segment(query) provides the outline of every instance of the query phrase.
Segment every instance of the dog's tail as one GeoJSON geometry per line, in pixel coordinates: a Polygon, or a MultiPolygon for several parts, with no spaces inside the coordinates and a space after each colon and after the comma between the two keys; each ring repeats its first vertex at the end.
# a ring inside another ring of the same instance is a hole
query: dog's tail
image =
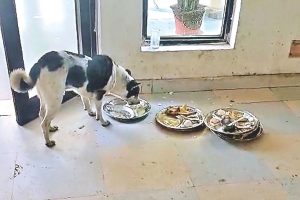
{"type": "Polygon", "coordinates": [[[13,71],[12,71],[10,75],[10,83],[13,90],[20,93],[25,93],[29,90],[33,88],[35,86],[36,80],[34,80],[26,73],[24,69],[17,69],[13,71]]]}
{"type": "Polygon", "coordinates": [[[37,80],[37,76],[34,76],[34,74],[39,75],[40,69],[36,69],[38,68],[37,66],[33,66],[31,70],[29,75],[27,74],[26,73],[24,69],[17,69],[11,72],[9,77],[10,81],[11,88],[15,91],[20,93],[24,93],[31,89],[35,86],[37,80]],[[32,72],[37,71],[38,71],[38,74],[32,72]]]}

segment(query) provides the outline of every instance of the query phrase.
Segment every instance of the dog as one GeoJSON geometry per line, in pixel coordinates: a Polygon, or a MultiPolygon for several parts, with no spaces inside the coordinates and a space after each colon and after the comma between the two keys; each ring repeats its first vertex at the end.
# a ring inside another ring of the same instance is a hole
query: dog
{"type": "Polygon", "coordinates": [[[43,55],[33,66],[28,76],[23,69],[17,69],[11,72],[10,77],[11,88],[15,91],[21,93],[25,93],[35,86],[40,100],[40,107],[39,116],[41,120],[41,126],[44,136],[46,147],[54,147],[55,141],[49,139],[49,132],[54,132],[58,130],[58,126],[51,126],[51,122],[60,108],[63,97],[66,90],[71,90],[80,95],[84,108],[90,116],[95,116],[97,121],[98,119],[104,127],[110,125],[109,121],[104,119],[102,115],[102,99],[104,95],[109,93],[116,89],[122,98],[138,102],[140,89],[139,83],[131,76],[131,71],[118,65],[107,55],[96,55],[91,57],[67,51],[52,51],[43,55]],[[95,102],[96,112],[93,112],[91,108],[91,102],[95,102]]]}

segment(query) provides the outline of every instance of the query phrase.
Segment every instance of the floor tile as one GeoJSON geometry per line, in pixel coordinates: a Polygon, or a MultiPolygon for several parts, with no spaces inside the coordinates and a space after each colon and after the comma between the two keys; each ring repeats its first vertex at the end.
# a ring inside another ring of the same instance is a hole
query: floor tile
{"type": "Polygon", "coordinates": [[[244,145],[240,144],[239,148],[249,151],[254,152],[260,159],[262,161],[268,166],[270,171],[274,176],[277,180],[285,179],[291,177],[300,175],[300,156],[296,153],[300,151],[300,136],[290,135],[266,134],[256,142],[251,144],[251,143],[244,145]]]}
{"type": "Polygon", "coordinates": [[[271,88],[271,90],[274,94],[278,100],[300,100],[300,87],[279,87],[277,88],[271,88]]]}
{"type": "Polygon", "coordinates": [[[256,156],[255,152],[247,151],[225,141],[224,141],[211,133],[206,135],[203,137],[199,137],[189,141],[181,142],[180,141],[175,144],[177,148],[188,168],[193,182],[197,186],[201,186],[209,184],[216,184],[220,182],[233,183],[239,182],[256,181],[268,180],[274,178],[267,165],[256,156]]]}
{"type": "Polygon", "coordinates": [[[286,199],[293,200],[299,199],[300,191],[299,193],[300,183],[299,177],[300,171],[300,159],[299,155],[300,147],[300,136],[294,135],[270,134],[265,134],[262,138],[255,143],[244,145],[240,145],[240,148],[244,149],[248,151],[252,151],[268,166],[276,181],[280,183],[283,187],[287,195],[286,199]]]}
{"type": "Polygon", "coordinates": [[[12,99],[8,100],[1,100],[1,96],[0,98],[0,117],[9,116],[15,115],[15,113],[13,101],[12,99]]]}
{"type": "Polygon", "coordinates": [[[279,183],[275,182],[245,182],[247,183],[226,184],[222,184],[214,185],[199,187],[197,188],[198,194],[200,198],[198,199],[203,199],[224,200],[250,200],[254,199],[273,200],[283,200],[287,199],[287,195],[283,188],[279,183]]]}
{"type": "Polygon", "coordinates": [[[0,195],[0,199],[6,200],[11,198],[12,194],[13,187],[14,175],[17,175],[17,170],[15,173],[15,166],[16,154],[14,153],[10,153],[8,154],[0,154],[0,195]]]}
{"type": "Polygon", "coordinates": [[[300,117],[300,100],[293,100],[295,101],[290,100],[288,101],[284,101],[291,110],[296,116],[300,117]]]}
{"type": "Polygon", "coordinates": [[[104,179],[106,191],[113,194],[118,193],[131,192],[136,192],[153,189],[164,189],[180,187],[191,186],[192,184],[185,166],[179,156],[173,144],[166,142],[150,142],[142,145],[135,145],[121,146],[117,148],[103,149],[101,152],[101,160],[103,165],[104,179]]]}
{"type": "Polygon", "coordinates": [[[109,195],[105,194],[99,194],[97,195],[92,195],[77,197],[70,197],[55,199],[50,199],[53,200],[112,200],[112,199],[109,195]]]}
{"type": "Polygon", "coordinates": [[[242,104],[238,107],[249,111],[256,116],[257,116],[264,128],[264,132],[270,134],[283,134],[281,135],[292,134],[299,135],[300,133],[300,122],[298,117],[296,117],[286,105],[285,103],[281,102],[264,102],[260,103],[242,104]]]}
{"type": "Polygon", "coordinates": [[[193,188],[178,188],[180,189],[162,190],[156,190],[146,191],[135,193],[126,193],[122,194],[112,195],[112,199],[115,200],[198,200],[198,196],[196,190],[193,188]]]}
{"type": "Polygon", "coordinates": [[[286,199],[291,200],[298,200],[300,195],[300,179],[297,175],[297,178],[295,175],[291,177],[288,177],[285,179],[280,180],[280,182],[282,185],[282,186],[287,194],[288,198],[286,199]]]}
{"type": "Polygon", "coordinates": [[[231,100],[235,102],[242,103],[260,102],[269,101],[275,101],[277,100],[273,94],[270,90],[266,88],[261,88],[263,89],[249,89],[229,90],[218,90],[214,91],[215,95],[225,100],[231,100]]]}
{"type": "Polygon", "coordinates": [[[60,144],[65,144],[51,149],[44,147],[35,152],[31,150],[25,151],[18,154],[17,164],[23,167],[23,171],[19,176],[15,178],[13,199],[46,199],[90,195],[94,195],[103,191],[103,175],[100,161],[99,160],[99,152],[95,145],[91,145],[83,138],[73,136],[69,134],[71,136],[65,135],[66,141],[60,140],[60,144]],[[77,141],[81,139],[84,142],[77,141]]]}
{"type": "MultiPolygon", "coordinates": [[[[42,141],[38,141],[43,137],[40,131],[40,128],[37,126],[32,129],[25,126],[19,126],[16,122],[15,116],[7,116],[5,117],[0,117],[0,125],[1,129],[0,140],[1,142],[0,153],[9,153],[14,152],[21,151],[25,148],[34,148],[36,143],[37,144],[42,145],[45,143],[41,140],[42,141]]],[[[35,125],[36,122],[31,123],[35,125]]]]}

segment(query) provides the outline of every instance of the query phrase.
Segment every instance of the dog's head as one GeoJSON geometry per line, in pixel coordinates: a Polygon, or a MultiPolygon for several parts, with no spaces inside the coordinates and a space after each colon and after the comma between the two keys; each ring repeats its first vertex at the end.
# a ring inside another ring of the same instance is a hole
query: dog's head
{"type": "Polygon", "coordinates": [[[131,72],[129,69],[124,70],[126,71],[128,75],[126,76],[131,76],[127,78],[126,85],[126,99],[127,99],[132,103],[138,103],[139,101],[140,85],[140,83],[139,83],[132,77],[131,72]]]}
{"type": "Polygon", "coordinates": [[[113,90],[112,92],[118,94],[122,96],[122,98],[126,99],[130,102],[128,103],[138,103],[139,101],[139,94],[141,89],[140,87],[140,83],[139,83],[133,78],[130,70],[126,69],[121,66],[114,63],[114,66],[116,70],[116,86],[113,90]]]}

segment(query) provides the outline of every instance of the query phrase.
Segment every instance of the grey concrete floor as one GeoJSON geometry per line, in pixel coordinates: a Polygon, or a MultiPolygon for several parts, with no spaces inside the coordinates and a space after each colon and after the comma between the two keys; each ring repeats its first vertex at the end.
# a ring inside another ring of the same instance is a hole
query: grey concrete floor
{"type": "Polygon", "coordinates": [[[300,114],[300,93],[295,94],[299,87],[284,87],[286,88],[260,89],[226,90],[164,94],[153,94],[141,95],[151,103],[152,108],[148,117],[139,123],[129,124],[122,123],[109,119],[112,123],[111,127],[104,128],[94,119],[88,116],[83,110],[79,97],[64,104],[53,122],[61,128],[51,136],[57,143],[53,150],[45,147],[39,118],[22,127],[16,124],[14,116],[0,117],[0,164],[0,199],[65,199],[88,200],[92,199],[149,200],[183,199],[192,200],[200,199],[239,200],[257,199],[278,200],[298,200],[300,195],[300,114]],[[166,105],[187,104],[201,109],[205,114],[214,109],[226,106],[249,110],[259,118],[264,127],[264,135],[255,141],[244,143],[228,143],[212,133],[208,129],[191,133],[178,133],[163,129],[156,125],[154,118],[156,113],[166,105]]]}

